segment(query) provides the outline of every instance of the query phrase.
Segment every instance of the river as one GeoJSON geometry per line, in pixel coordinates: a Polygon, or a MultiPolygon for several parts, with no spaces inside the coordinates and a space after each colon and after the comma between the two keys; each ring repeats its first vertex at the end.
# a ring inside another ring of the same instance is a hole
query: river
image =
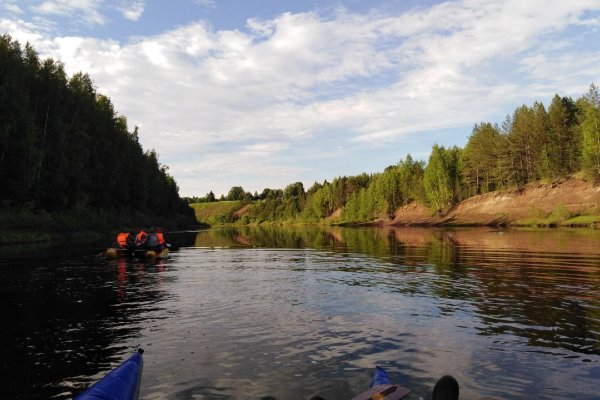
{"type": "Polygon", "coordinates": [[[600,231],[580,229],[516,230],[472,229],[270,228],[215,229],[166,235],[176,246],[167,259],[156,262],[104,259],[99,246],[0,250],[0,378],[4,398],[26,399],[71,398],[140,347],[146,349],[141,399],[309,399],[317,394],[327,400],[348,399],[367,389],[375,365],[384,366],[395,382],[414,390],[413,398],[430,398],[432,387],[440,376],[450,373],[459,381],[462,399],[498,398],[505,399],[598,399],[600,392],[600,231]]]}

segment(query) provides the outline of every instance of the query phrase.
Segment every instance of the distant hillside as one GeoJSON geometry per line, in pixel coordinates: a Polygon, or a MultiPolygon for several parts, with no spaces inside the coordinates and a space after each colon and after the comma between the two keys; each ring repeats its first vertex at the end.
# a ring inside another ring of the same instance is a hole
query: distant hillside
{"type": "MultiPolygon", "coordinates": [[[[600,226],[600,186],[572,177],[568,177],[551,183],[533,182],[518,190],[497,191],[471,197],[457,204],[445,213],[434,212],[429,208],[416,202],[412,202],[397,209],[394,214],[384,218],[355,221],[348,223],[343,220],[343,208],[337,209],[330,215],[318,220],[304,220],[298,219],[287,221],[291,223],[316,223],[326,225],[344,224],[355,225],[410,226],[503,226],[507,225],[522,226],[600,226]]],[[[272,223],[277,221],[266,220],[258,221],[250,217],[269,204],[267,199],[244,205],[241,201],[227,201],[190,204],[195,211],[198,222],[211,225],[272,223]]]]}
{"type": "Polygon", "coordinates": [[[242,201],[236,201],[225,201],[201,203],[193,203],[189,205],[194,211],[198,223],[212,225],[218,225],[232,223],[237,219],[234,215],[235,212],[242,208],[242,201]]]}

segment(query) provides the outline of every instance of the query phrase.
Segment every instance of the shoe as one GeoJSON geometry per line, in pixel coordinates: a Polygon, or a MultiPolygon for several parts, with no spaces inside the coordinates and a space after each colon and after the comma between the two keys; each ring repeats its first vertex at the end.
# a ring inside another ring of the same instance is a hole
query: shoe
{"type": "Polygon", "coordinates": [[[449,375],[445,375],[437,381],[433,390],[432,400],[458,400],[459,396],[459,387],[458,383],[455,378],[449,375]]]}

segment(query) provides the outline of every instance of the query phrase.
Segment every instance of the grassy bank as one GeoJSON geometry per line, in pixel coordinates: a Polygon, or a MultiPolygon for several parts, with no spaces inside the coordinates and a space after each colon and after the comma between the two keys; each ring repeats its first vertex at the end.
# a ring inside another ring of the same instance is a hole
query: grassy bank
{"type": "Polygon", "coordinates": [[[198,203],[193,203],[189,205],[194,211],[198,224],[219,225],[230,224],[234,222],[236,218],[234,216],[235,213],[242,208],[242,201],[218,201],[220,202],[198,203]]]}
{"type": "Polygon", "coordinates": [[[575,212],[571,211],[563,205],[560,205],[550,212],[544,212],[543,210],[535,209],[531,212],[531,217],[519,219],[510,224],[516,226],[549,227],[557,227],[561,226],[568,227],[590,227],[594,228],[600,226],[600,207],[594,207],[582,212],[575,212]]]}
{"type": "Polygon", "coordinates": [[[493,192],[486,194],[472,197],[458,204],[446,213],[434,212],[429,208],[414,201],[396,210],[392,219],[388,214],[374,220],[345,220],[343,210],[339,209],[331,215],[318,219],[314,217],[307,218],[305,213],[301,212],[288,216],[283,211],[286,204],[280,201],[274,205],[264,200],[245,205],[239,201],[229,201],[192,204],[197,220],[210,225],[247,225],[251,226],[282,225],[325,225],[368,226],[392,225],[476,227],[481,226],[559,227],[600,227],[600,191],[596,187],[582,181],[569,180],[560,184],[535,184],[518,191],[493,192]],[[266,208],[269,213],[263,213],[266,208]]]}

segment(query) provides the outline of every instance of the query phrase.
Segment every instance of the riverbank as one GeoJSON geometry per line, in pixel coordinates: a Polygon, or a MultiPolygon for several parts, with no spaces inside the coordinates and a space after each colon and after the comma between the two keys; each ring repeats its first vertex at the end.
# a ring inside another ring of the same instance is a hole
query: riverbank
{"type": "Polygon", "coordinates": [[[384,225],[407,226],[413,225],[426,226],[535,226],[543,227],[570,226],[600,227],[600,187],[573,177],[549,183],[535,182],[517,190],[488,193],[472,197],[461,202],[444,214],[432,214],[430,210],[418,203],[411,203],[397,210],[393,219],[375,221],[375,223],[384,225]]]}
{"type": "Polygon", "coordinates": [[[493,192],[471,197],[459,203],[443,214],[435,213],[420,203],[412,202],[398,209],[391,217],[365,221],[345,221],[343,209],[339,208],[330,215],[319,220],[306,219],[300,214],[293,218],[282,220],[264,220],[250,217],[253,207],[260,206],[260,202],[243,205],[241,201],[231,201],[190,204],[195,211],[197,221],[213,226],[244,225],[339,225],[359,226],[363,225],[390,226],[506,226],[551,227],[565,226],[600,228],[600,186],[574,177],[569,177],[551,182],[536,182],[519,189],[493,192]]]}

